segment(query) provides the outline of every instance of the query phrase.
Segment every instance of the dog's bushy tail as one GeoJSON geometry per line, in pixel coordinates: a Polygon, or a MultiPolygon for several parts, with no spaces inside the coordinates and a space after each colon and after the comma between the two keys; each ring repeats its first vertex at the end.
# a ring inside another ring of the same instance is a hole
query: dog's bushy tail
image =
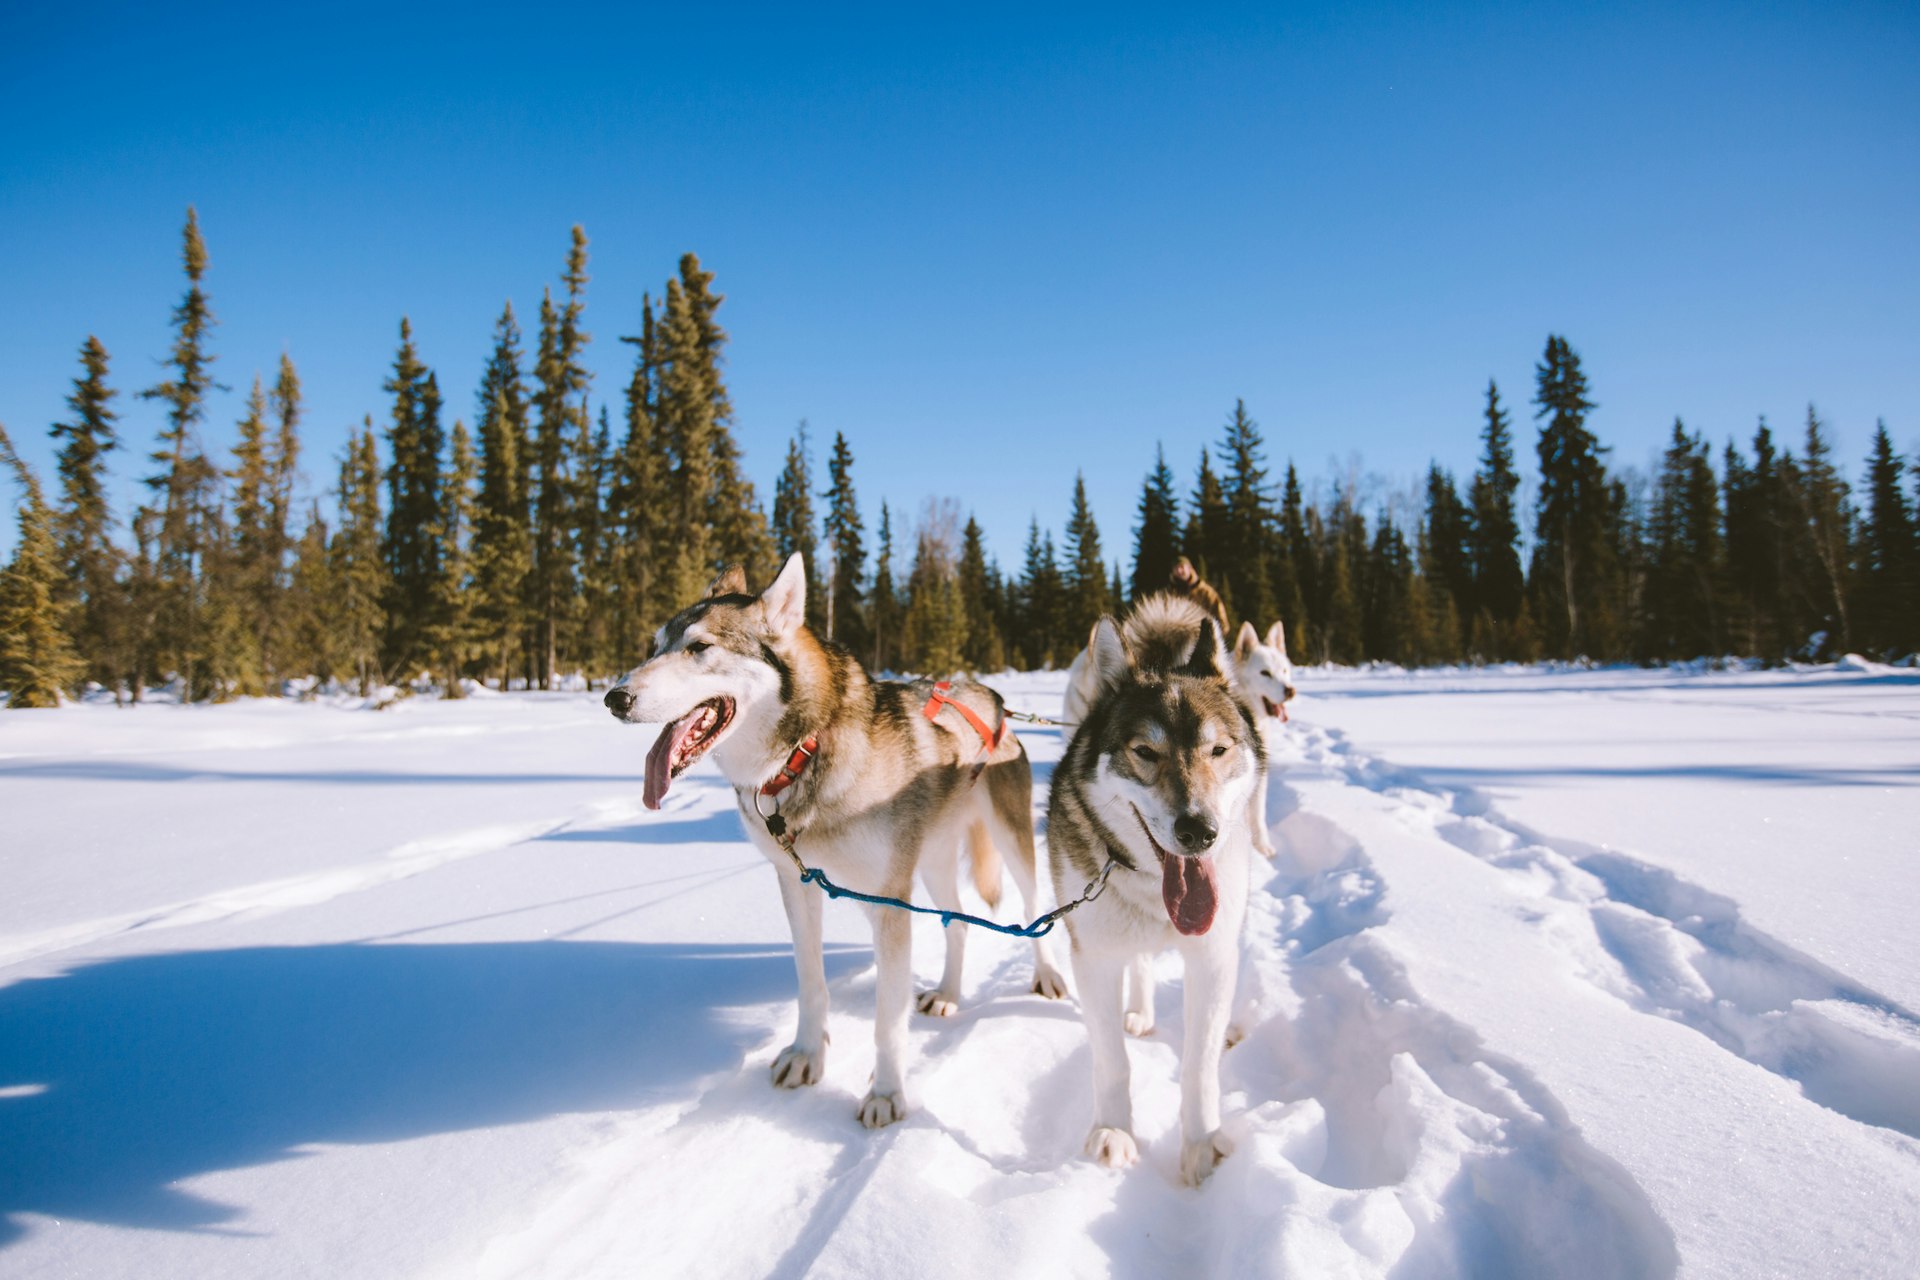
{"type": "Polygon", "coordinates": [[[990,908],[997,908],[1001,898],[1003,882],[1003,863],[985,820],[977,819],[968,825],[968,840],[973,883],[981,897],[990,908]]]}

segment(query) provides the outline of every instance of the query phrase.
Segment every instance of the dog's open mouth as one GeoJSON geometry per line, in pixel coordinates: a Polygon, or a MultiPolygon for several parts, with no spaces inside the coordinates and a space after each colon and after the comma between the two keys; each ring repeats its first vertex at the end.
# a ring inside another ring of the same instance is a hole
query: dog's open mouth
{"type": "Polygon", "coordinates": [[[702,702],[686,715],[664,726],[647,757],[642,801],[648,809],[658,809],[672,781],[703,756],[729,727],[736,711],[733,699],[722,696],[702,702]]]}
{"type": "Polygon", "coordinates": [[[1178,931],[1189,936],[1204,935],[1210,928],[1217,912],[1218,898],[1213,859],[1207,855],[1192,856],[1172,854],[1158,843],[1140,812],[1134,808],[1136,818],[1161,863],[1163,901],[1170,919],[1178,931]]]}
{"type": "Polygon", "coordinates": [[[1289,721],[1289,716],[1284,702],[1277,703],[1273,700],[1262,695],[1262,700],[1266,714],[1270,717],[1276,718],[1284,723],[1289,721]]]}

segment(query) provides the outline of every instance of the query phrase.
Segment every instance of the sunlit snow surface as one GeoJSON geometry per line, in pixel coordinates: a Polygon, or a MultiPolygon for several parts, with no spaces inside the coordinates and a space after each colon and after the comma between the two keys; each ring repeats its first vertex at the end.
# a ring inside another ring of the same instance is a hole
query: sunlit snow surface
{"type": "MultiPolygon", "coordinates": [[[[1920,673],[1873,668],[1777,672],[1303,672],[1294,723],[1272,734],[1274,867],[1258,869],[1241,987],[1246,1040],[1225,1056],[1228,1126],[1238,1149],[1198,1193],[1177,1187],[1179,965],[1164,960],[1156,1032],[1131,1045],[1142,1166],[1116,1174],[1080,1157],[1090,1114],[1086,1041],[1073,1006],[1029,995],[1026,947],[975,932],[959,1016],[914,1020],[910,1118],[876,1135],[852,1115],[870,1074],[873,983],[865,919],[844,903],[826,910],[833,1035],[824,1085],[777,1093],[765,1068],[792,1032],[794,973],[771,868],[743,842],[730,793],[708,761],[677,782],[660,814],[638,804],[648,730],[617,726],[590,695],[512,695],[366,709],[278,703],[0,714],[0,1275],[169,1276],[1664,1276],[1912,1276],[1920,1261],[1920,673]]],[[[1059,676],[1004,676],[1012,705],[1056,714],[1059,676]]],[[[916,971],[938,974],[938,924],[916,924],[916,971]]],[[[1043,787],[1063,740],[1023,729],[1043,787]]]]}

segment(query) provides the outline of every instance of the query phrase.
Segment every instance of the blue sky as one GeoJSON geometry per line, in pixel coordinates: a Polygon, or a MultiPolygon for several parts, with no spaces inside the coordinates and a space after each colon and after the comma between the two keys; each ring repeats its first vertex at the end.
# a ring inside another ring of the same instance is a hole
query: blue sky
{"type": "MultiPolygon", "coordinates": [[[[259,8],[11,6],[0,64],[0,420],[41,468],[86,335],[105,341],[123,392],[157,382],[179,291],[178,226],[192,202],[208,237],[221,380],[206,441],[223,454],[248,381],[291,352],[308,390],[306,483],[325,490],[349,425],[386,407],[380,388],[405,313],[456,414],[468,419],[492,321],[508,297],[529,322],[578,221],[593,240],[588,314],[597,392],[617,405],[641,302],[690,248],[719,276],[739,434],[764,499],[800,418],[821,446],[845,431],[869,514],[948,494],[979,515],[1002,562],[1016,564],[1030,514],[1059,529],[1077,469],[1085,472],[1110,559],[1127,553],[1138,484],[1163,440],[1183,483],[1238,397],[1310,481],[1357,469],[1409,486],[1433,457],[1463,475],[1474,466],[1483,386],[1497,377],[1530,449],[1532,369],[1548,332],[1565,333],[1585,360],[1615,463],[1644,465],[1678,415],[1716,440],[1749,436],[1759,413],[1793,434],[1815,401],[1855,476],[1878,416],[1908,450],[1920,442],[1920,19],[1911,4],[1838,6],[1446,6],[1050,9],[896,6],[839,15],[741,7],[337,10],[324,20],[259,8]]],[[[129,507],[160,412],[123,394],[119,510],[129,507]]]]}

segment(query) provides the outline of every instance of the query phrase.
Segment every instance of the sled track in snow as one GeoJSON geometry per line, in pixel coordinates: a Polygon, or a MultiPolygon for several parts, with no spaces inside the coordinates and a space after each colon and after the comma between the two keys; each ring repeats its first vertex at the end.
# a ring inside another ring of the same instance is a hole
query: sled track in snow
{"type": "Polygon", "coordinates": [[[1351,749],[1339,731],[1313,729],[1306,754],[1430,821],[1438,838],[1585,911],[1609,965],[1582,965],[1589,981],[1635,1008],[1676,1021],[1747,1061],[1795,1082],[1808,1099],[1860,1123],[1920,1139],[1920,1016],[1747,924],[1734,901],[1622,853],[1536,832],[1500,814],[1481,791],[1439,786],[1351,749]]]}

